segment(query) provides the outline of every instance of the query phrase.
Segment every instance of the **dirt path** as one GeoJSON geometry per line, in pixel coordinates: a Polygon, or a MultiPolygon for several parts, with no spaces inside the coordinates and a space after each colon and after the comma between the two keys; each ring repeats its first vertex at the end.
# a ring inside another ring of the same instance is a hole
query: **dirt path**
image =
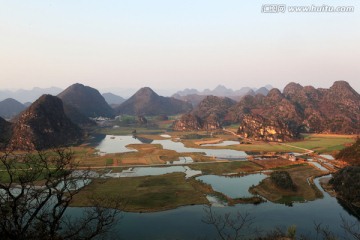
{"type": "Polygon", "coordinates": [[[313,151],[309,149],[299,147],[288,144],[282,143],[278,143],[281,145],[282,145],[294,148],[300,149],[305,151],[305,153],[295,153],[296,156],[308,155],[313,153],[315,151],[313,151]]]}
{"type": "Polygon", "coordinates": [[[233,131],[229,130],[228,130],[224,128],[222,130],[231,134],[238,137],[242,137],[233,131]]]}

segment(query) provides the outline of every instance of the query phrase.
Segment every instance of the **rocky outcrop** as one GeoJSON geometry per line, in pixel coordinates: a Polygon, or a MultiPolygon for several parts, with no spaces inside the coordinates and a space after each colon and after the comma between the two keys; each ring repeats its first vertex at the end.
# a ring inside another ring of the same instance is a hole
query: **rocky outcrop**
{"type": "Polygon", "coordinates": [[[199,129],[208,130],[213,130],[221,128],[223,124],[229,123],[228,113],[228,109],[237,103],[233,100],[229,98],[210,96],[206,96],[193,111],[175,122],[174,129],[178,129],[183,131],[194,130],[201,130],[199,129]]]}
{"type": "Polygon", "coordinates": [[[205,118],[204,122],[203,120],[202,129],[207,130],[213,130],[220,129],[222,126],[222,120],[216,114],[212,114],[205,118]]]}
{"type": "Polygon", "coordinates": [[[316,89],[310,86],[303,87],[298,84],[291,83],[286,86],[284,90],[284,96],[295,105],[299,106],[302,117],[302,124],[309,132],[335,133],[356,134],[360,133],[360,96],[346,81],[337,81],[328,89],[316,89]]]}
{"type": "Polygon", "coordinates": [[[75,109],[87,118],[92,117],[110,117],[108,118],[114,117],[113,109],[108,105],[104,98],[99,92],[99,91],[93,88],[77,83],[72,85],[59,94],[58,97],[63,101],[64,105],[68,105],[75,109]]]}
{"type": "MultiPolygon", "coordinates": [[[[209,99],[204,99],[192,113],[199,117],[202,123],[211,115],[215,115],[215,119],[221,125],[229,123],[239,123],[240,127],[239,132],[245,135],[251,136],[258,139],[262,139],[270,141],[286,141],[297,137],[299,132],[331,133],[348,134],[360,134],[360,96],[346,81],[337,81],[328,89],[316,89],[311,86],[302,86],[296,83],[289,83],[284,89],[283,94],[277,89],[270,90],[266,96],[259,94],[254,96],[250,95],[245,96],[235,105],[229,106],[222,104],[216,105],[221,102],[209,99]]],[[[197,124],[182,124],[190,127],[197,124]]]]}
{"type": "Polygon", "coordinates": [[[267,96],[260,95],[252,96],[247,96],[242,99],[237,105],[228,110],[231,117],[233,123],[240,123],[246,114],[258,115],[270,120],[275,121],[281,121],[286,122],[290,125],[297,125],[301,124],[302,120],[302,116],[298,106],[295,105],[290,101],[283,96],[281,92],[277,89],[272,89],[267,96]]]}
{"type": "Polygon", "coordinates": [[[201,101],[197,107],[192,112],[192,113],[205,120],[206,119],[211,116],[212,116],[212,118],[216,117],[219,121],[224,122],[228,120],[227,116],[229,108],[230,108],[236,104],[236,102],[235,101],[231,99],[226,97],[206,96],[203,101],[201,101]]]}
{"type": "Polygon", "coordinates": [[[308,132],[325,133],[360,134],[360,96],[347,82],[341,81],[337,81],[328,89],[316,89],[311,86],[304,87],[296,83],[289,83],[284,89],[283,93],[276,89],[272,89],[266,97],[262,96],[247,96],[243,99],[234,107],[230,110],[233,122],[242,122],[244,115],[248,114],[253,115],[258,115],[269,120],[283,123],[290,127],[290,129],[299,129],[296,131],[308,132]]]}
{"type": "Polygon", "coordinates": [[[214,130],[219,129],[222,127],[221,122],[218,118],[217,116],[213,115],[208,116],[207,118],[203,119],[193,114],[188,113],[184,115],[179,119],[175,121],[173,125],[173,129],[177,131],[181,131],[202,130],[214,130]]]}
{"type": "Polygon", "coordinates": [[[142,115],[149,115],[153,116],[158,115],[172,115],[176,114],[189,112],[192,108],[191,104],[174,98],[160,96],[154,92],[151,88],[147,87],[143,87],[138,91],[131,97],[119,106],[115,108],[117,114],[142,115]]]}
{"type": "Polygon", "coordinates": [[[180,119],[174,122],[173,129],[177,131],[199,130],[201,130],[203,126],[203,123],[201,119],[195,115],[191,114],[184,114],[180,119]]]}
{"type": "Polygon", "coordinates": [[[70,145],[79,142],[83,136],[81,129],[76,125],[65,115],[62,102],[59,98],[49,95],[43,95],[18,117],[16,122],[14,123],[13,132],[10,143],[10,148],[18,150],[38,150],[57,147],[70,145]]]}
{"type": "Polygon", "coordinates": [[[270,141],[282,142],[292,140],[299,137],[298,129],[292,128],[284,122],[279,120],[272,120],[266,119],[258,115],[254,116],[255,115],[245,115],[242,120],[237,132],[240,135],[244,138],[250,138],[255,140],[270,141]]]}

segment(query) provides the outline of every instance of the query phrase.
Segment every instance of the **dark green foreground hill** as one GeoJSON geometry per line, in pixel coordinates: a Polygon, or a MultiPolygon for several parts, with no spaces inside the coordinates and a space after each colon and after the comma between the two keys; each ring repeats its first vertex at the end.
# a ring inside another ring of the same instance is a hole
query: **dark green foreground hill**
{"type": "Polygon", "coordinates": [[[337,159],[340,159],[345,161],[352,165],[360,165],[360,138],[357,138],[356,142],[352,145],[341,150],[336,156],[337,159]]]}

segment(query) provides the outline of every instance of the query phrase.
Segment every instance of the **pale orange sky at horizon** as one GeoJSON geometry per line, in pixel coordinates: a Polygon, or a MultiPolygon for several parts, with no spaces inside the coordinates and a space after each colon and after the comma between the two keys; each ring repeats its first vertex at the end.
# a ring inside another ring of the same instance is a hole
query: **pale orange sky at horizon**
{"type": "MultiPolygon", "coordinates": [[[[268,84],[281,89],[289,82],[297,82],[304,86],[308,85],[329,88],[335,80],[346,80],[355,90],[360,91],[360,69],[357,65],[360,60],[360,49],[358,45],[360,38],[360,17],[358,13],[360,6],[359,1],[324,1],[331,6],[344,5],[354,6],[355,13],[261,13],[262,6],[269,3],[262,1],[252,2],[203,0],[178,2],[161,0],[149,1],[142,0],[124,1],[30,1],[8,1],[0,0],[0,67],[0,89],[10,89],[57,86],[63,89],[72,84],[78,82],[104,91],[114,89],[137,89],[144,86],[149,86],[155,89],[181,90],[187,88],[202,90],[207,88],[212,89],[220,84],[233,89],[244,87],[258,88],[268,84]]],[[[288,5],[301,4],[298,2],[287,0],[281,2],[288,5]]],[[[304,0],[301,5],[317,4],[312,1],[304,0]]]]}

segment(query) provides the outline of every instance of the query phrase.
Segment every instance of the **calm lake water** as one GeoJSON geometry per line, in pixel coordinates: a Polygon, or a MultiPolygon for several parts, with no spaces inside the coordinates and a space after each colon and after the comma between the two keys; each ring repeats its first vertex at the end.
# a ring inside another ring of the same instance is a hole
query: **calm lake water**
{"type": "Polygon", "coordinates": [[[154,176],[177,172],[184,173],[185,173],[185,178],[187,178],[198,175],[202,174],[202,172],[201,171],[193,170],[187,166],[171,166],[167,167],[138,167],[130,168],[118,173],[114,173],[110,172],[104,175],[106,177],[116,178],[125,177],[133,177],[150,176],[154,176]]]}
{"type": "Polygon", "coordinates": [[[242,177],[238,176],[228,176],[206,175],[195,178],[207,184],[210,184],[214,190],[222,193],[232,198],[241,198],[250,197],[253,195],[247,190],[253,185],[257,185],[261,181],[267,177],[263,174],[250,174],[242,177]]]}
{"type": "Polygon", "coordinates": [[[219,143],[209,144],[202,144],[201,146],[207,147],[208,146],[227,146],[240,144],[239,141],[223,141],[219,143]]]}
{"type": "MultiPolygon", "coordinates": [[[[273,230],[276,226],[285,228],[291,225],[296,225],[298,233],[314,237],[314,222],[323,224],[323,226],[328,226],[330,230],[338,234],[343,239],[345,234],[340,226],[342,216],[345,220],[352,221],[359,221],[345,210],[341,205],[336,198],[330,197],[327,193],[323,191],[319,184],[319,179],[315,179],[315,184],[324,193],[324,198],[309,202],[301,203],[293,203],[292,207],[281,204],[277,204],[268,202],[257,205],[249,204],[240,204],[230,207],[213,207],[214,212],[221,215],[228,213],[235,214],[239,212],[243,214],[248,213],[254,218],[255,226],[265,231],[273,230]]],[[[123,213],[123,219],[115,226],[118,233],[117,237],[124,239],[138,240],[143,239],[201,239],[199,238],[214,239],[217,235],[213,226],[206,224],[201,220],[206,216],[203,205],[196,205],[194,206],[188,206],[166,211],[151,213],[123,213]]],[[[72,215],[80,215],[84,208],[70,208],[69,211],[72,215]]],[[[232,178],[224,178],[230,181],[232,178]]],[[[227,190],[221,189],[219,190],[224,192],[227,190]]]]}
{"type": "Polygon", "coordinates": [[[130,152],[137,151],[137,150],[125,147],[127,146],[125,145],[134,144],[141,144],[141,141],[131,136],[118,136],[106,135],[102,135],[98,134],[100,135],[95,135],[94,138],[90,140],[90,144],[89,145],[94,147],[102,153],[113,153],[126,152],[130,152]]]}
{"type": "MultiPolygon", "coordinates": [[[[242,213],[250,213],[252,217],[255,217],[256,226],[260,227],[264,230],[270,230],[277,226],[281,226],[286,227],[295,224],[299,233],[308,234],[314,233],[314,221],[329,226],[330,229],[343,237],[343,232],[340,226],[341,220],[341,216],[346,219],[352,221],[356,221],[356,218],[350,215],[338,202],[336,198],[332,198],[326,193],[324,193],[324,198],[315,201],[304,203],[294,203],[292,207],[281,204],[276,204],[269,202],[257,205],[249,204],[239,204],[233,207],[214,208],[215,212],[219,214],[223,214],[230,212],[234,214],[238,211],[242,213]]],[[[118,225],[121,235],[126,239],[197,239],[200,237],[206,237],[212,240],[216,234],[213,227],[206,224],[201,221],[205,215],[204,206],[188,206],[168,211],[156,213],[126,213],[122,223],[118,225]],[[137,231],[140,226],[142,231],[137,231]]],[[[314,182],[319,188],[319,179],[314,182]]],[[[226,178],[230,181],[232,179],[226,178]]]]}

